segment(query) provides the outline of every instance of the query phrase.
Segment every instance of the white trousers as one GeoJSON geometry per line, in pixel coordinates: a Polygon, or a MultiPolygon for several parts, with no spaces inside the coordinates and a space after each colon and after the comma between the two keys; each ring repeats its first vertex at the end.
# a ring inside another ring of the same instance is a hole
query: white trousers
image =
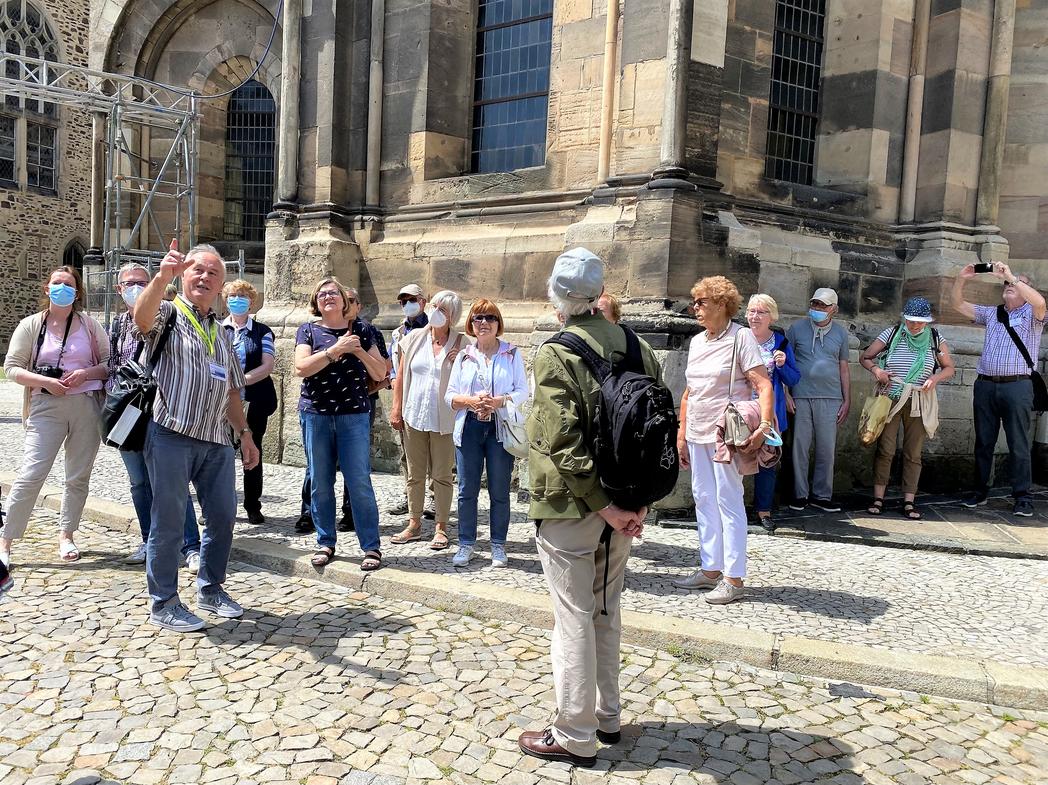
{"type": "Polygon", "coordinates": [[[702,570],[723,572],[727,577],[740,579],[746,577],[747,559],[746,549],[747,523],[744,501],[743,479],[733,464],[714,463],[715,444],[694,444],[689,442],[688,447],[691,466],[692,489],[700,542],[700,561],[702,570]]]}

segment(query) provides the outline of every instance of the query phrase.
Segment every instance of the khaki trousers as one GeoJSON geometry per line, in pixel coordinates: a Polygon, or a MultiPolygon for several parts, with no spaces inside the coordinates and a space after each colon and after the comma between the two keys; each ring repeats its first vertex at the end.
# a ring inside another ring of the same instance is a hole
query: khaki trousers
{"type": "Polygon", "coordinates": [[[629,538],[616,532],[611,537],[607,594],[607,615],[600,614],[604,607],[603,582],[606,548],[599,542],[605,523],[596,512],[582,519],[552,519],[541,521],[536,535],[539,557],[551,596],[555,621],[552,639],[551,655],[557,710],[552,727],[555,740],[574,755],[591,756],[596,753],[596,730],[611,732],[619,730],[621,709],[619,685],[621,623],[620,600],[630,545],[629,538]]]}
{"type": "Polygon", "coordinates": [[[905,493],[916,493],[922,468],[922,449],[927,436],[922,417],[911,417],[911,401],[908,400],[890,421],[886,423],[877,443],[877,449],[874,464],[874,484],[887,486],[889,482],[891,466],[896,450],[898,431],[901,423],[903,430],[903,445],[902,488],[905,493]]]}
{"type": "Polygon", "coordinates": [[[450,515],[453,491],[453,469],[455,461],[455,448],[452,434],[445,434],[415,430],[405,423],[403,434],[403,441],[408,471],[407,488],[409,515],[412,519],[421,520],[424,508],[427,472],[432,480],[431,484],[436,503],[436,522],[447,523],[450,515]]]}
{"type": "Polygon", "coordinates": [[[94,393],[85,393],[67,396],[37,395],[32,397],[26,428],[23,462],[9,494],[6,507],[6,520],[0,537],[19,539],[24,536],[27,524],[42,487],[61,449],[65,450],[65,482],[59,523],[62,533],[72,534],[78,528],[89,490],[89,481],[100,444],[99,405],[94,393]]]}

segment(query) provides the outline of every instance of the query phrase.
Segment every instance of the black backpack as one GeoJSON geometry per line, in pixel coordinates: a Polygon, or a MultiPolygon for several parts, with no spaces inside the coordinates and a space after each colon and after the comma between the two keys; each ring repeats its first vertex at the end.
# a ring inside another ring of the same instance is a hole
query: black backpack
{"type": "Polygon", "coordinates": [[[645,371],[638,337],[632,330],[623,326],[627,347],[626,356],[614,365],[594,351],[585,340],[570,332],[560,331],[546,342],[564,346],[579,356],[600,383],[600,396],[591,434],[597,473],[601,483],[613,503],[626,510],[637,511],[667,496],[675,487],[679,472],[679,459],[676,446],[678,419],[671,392],[645,371]]]}

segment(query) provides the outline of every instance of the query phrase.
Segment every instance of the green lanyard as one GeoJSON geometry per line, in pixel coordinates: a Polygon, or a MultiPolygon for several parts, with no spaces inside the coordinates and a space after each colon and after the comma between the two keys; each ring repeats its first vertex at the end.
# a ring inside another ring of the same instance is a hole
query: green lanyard
{"type": "Polygon", "coordinates": [[[217,330],[213,321],[209,326],[209,331],[205,331],[198,320],[190,307],[185,304],[182,300],[176,297],[173,304],[183,313],[193,326],[196,331],[200,336],[207,348],[210,356],[215,357],[215,345],[217,338],[217,330]]]}

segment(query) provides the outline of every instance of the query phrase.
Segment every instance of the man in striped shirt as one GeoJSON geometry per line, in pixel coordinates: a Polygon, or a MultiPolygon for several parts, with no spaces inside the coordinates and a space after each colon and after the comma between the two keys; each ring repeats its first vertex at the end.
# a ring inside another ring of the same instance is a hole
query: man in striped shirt
{"type": "Polygon", "coordinates": [[[259,454],[246,423],[240,393],[245,383],[242,368],[212,307],[221,292],[225,276],[224,262],[213,246],[196,246],[183,257],[174,240],[156,275],[139,296],[134,311],[135,325],[146,342],[155,342],[170,319],[174,325],[154,372],[158,390],[144,452],[153,491],[152,524],[147,546],[147,578],[152,604],[149,622],[172,631],[189,632],[204,628],[205,622],[186,608],[179,600],[177,574],[184,513],[190,481],[194,484],[206,524],[201,546],[197,588],[197,609],[226,618],[238,618],[244,611],[223,589],[232,542],[236,505],[234,450],[229,439],[229,425],[240,436],[243,464],[248,470],[258,464],[259,454]],[[178,276],[182,276],[183,292],[172,301],[163,301],[164,290],[178,276]]]}
{"type": "MultiPolygon", "coordinates": [[[[1031,517],[1034,511],[1030,490],[1032,479],[1030,425],[1033,403],[1032,370],[1001,320],[997,306],[975,305],[963,300],[964,283],[976,275],[975,266],[969,263],[955,278],[952,293],[952,306],[963,315],[986,328],[983,351],[978,364],[973,394],[974,419],[976,432],[975,456],[977,471],[977,489],[963,504],[972,508],[986,503],[998,434],[1003,423],[1008,446],[1014,504],[1013,515],[1031,517]]],[[[1044,297],[1032,287],[1027,276],[1013,274],[1006,263],[993,263],[992,275],[1004,283],[1002,298],[1007,322],[1021,340],[1031,359],[1036,364],[1048,307],[1044,297]]]]}

